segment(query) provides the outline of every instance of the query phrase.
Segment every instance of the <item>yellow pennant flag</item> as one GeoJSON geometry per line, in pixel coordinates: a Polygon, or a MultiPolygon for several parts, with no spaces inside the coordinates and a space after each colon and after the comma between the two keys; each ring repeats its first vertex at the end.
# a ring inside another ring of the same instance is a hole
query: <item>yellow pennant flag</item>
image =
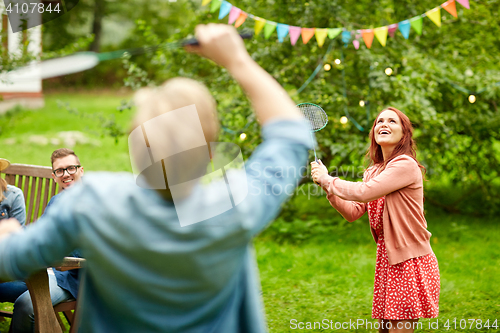
{"type": "Polygon", "coordinates": [[[208,4],[208,2],[209,4],[211,0],[203,0],[202,2],[202,6],[204,6],[208,4]]]}
{"type": "Polygon", "coordinates": [[[377,39],[380,43],[381,45],[385,47],[386,45],[388,31],[388,27],[386,26],[382,27],[376,28],[374,30],[374,33],[377,39]]]}
{"type": "Polygon", "coordinates": [[[441,22],[440,7],[437,7],[433,9],[428,11],[425,13],[427,17],[433,21],[438,27],[441,27],[441,22]]]}
{"type": "Polygon", "coordinates": [[[264,27],[266,23],[266,20],[261,18],[255,17],[255,25],[254,29],[256,37],[261,32],[264,27]]]}
{"type": "Polygon", "coordinates": [[[324,43],[328,33],[328,30],[326,29],[320,29],[316,28],[315,31],[315,36],[319,47],[322,47],[324,43]]]}

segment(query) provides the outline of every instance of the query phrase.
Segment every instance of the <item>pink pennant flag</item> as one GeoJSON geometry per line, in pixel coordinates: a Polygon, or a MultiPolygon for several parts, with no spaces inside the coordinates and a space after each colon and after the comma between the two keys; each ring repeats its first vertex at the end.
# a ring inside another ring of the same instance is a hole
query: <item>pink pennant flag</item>
{"type": "Polygon", "coordinates": [[[240,15],[241,11],[242,10],[238,8],[233,6],[230,11],[229,16],[228,24],[232,25],[237,19],[240,15]]]}
{"type": "Polygon", "coordinates": [[[290,40],[292,45],[295,45],[301,33],[301,27],[291,26],[289,28],[289,32],[290,40]]]}
{"type": "Polygon", "coordinates": [[[468,9],[470,9],[469,0],[455,0],[463,6],[468,9]]]}
{"type": "Polygon", "coordinates": [[[360,43],[356,38],[354,41],[353,39],[353,44],[356,50],[359,49],[360,43]]]}
{"type": "Polygon", "coordinates": [[[388,32],[391,38],[394,38],[395,34],[395,32],[396,32],[398,28],[398,24],[396,23],[397,24],[392,24],[388,26],[388,32]]]}

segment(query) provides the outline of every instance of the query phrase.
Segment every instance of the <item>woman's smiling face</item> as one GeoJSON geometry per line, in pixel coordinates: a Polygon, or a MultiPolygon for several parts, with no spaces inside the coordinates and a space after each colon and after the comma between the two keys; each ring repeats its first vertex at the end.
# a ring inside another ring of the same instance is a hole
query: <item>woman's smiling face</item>
{"type": "Polygon", "coordinates": [[[377,119],[377,121],[374,132],[375,140],[380,146],[385,147],[396,146],[401,140],[403,136],[403,132],[400,120],[396,112],[390,110],[386,110],[381,113],[377,119]]]}

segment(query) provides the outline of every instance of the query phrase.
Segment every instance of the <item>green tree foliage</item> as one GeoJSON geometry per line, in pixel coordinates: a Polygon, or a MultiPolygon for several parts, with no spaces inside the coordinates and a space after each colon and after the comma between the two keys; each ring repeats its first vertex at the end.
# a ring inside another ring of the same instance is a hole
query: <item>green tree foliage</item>
{"type": "MultiPolygon", "coordinates": [[[[317,134],[320,158],[333,170],[338,170],[352,176],[347,168],[358,170],[367,163],[363,157],[367,148],[367,133],[376,115],[386,106],[394,106],[405,112],[414,124],[421,162],[427,167],[427,178],[454,190],[445,199],[437,186],[431,187],[427,195],[428,199],[450,210],[460,210],[465,199],[471,206],[468,210],[477,211],[481,209],[491,212],[499,210],[499,143],[500,113],[498,109],[500,86],[493,84],[500,81],[499,44],[500,25],[496,17],[500,9],[500,0],[473,1],[469,11],[457,3],[458,19],[441,10],[443,27],[439,28],[427,18],[423,18],[423,34],[418,36],[412,28],[408,41],[398,31],[395,38],[388,38],[387,47],[382,47],[375,39],[371,49],[367,49],[362,41],[358,51],[350,43],[346,49],[338,36],[332,42],[334,46],[326,60],[333,68],[329,71],[321,71],[311,83],[298,95],[294,95],[320,62],[327,49],[328,40],[321,49],[313,38],[305,46],[300,39],[296,46],[291,46],[287,37],[284,43],[277,42],[276,32],[267,41],[262,34],[245,43],[253,58],[275,77],[289,92],[297,102],[313,102],[321,105],[330,117],[329,126],[317,134]],[[350,122],[343,126],[339,121],[346,105],[350,115],[366,129],[362,133],[350,122]],[[474,104],[469,103],[467,91],[473,92],[483,90],[474,104]],[[395,72],[389,77],[383,72],[388,66],[395,72]],[[334,60],[343,57],[346,61],[336,66],[334,60]],[[345,98],[342,77],[343,69],[346,79],[345,98]],[[359,106],[360,99],[369,103],[364,107],[359,106]],[[370,110],[367,120],[366,107],[370,110]]],[[[304,27],[344,27],[349,30],[379,27],[411,18],[439,5],[436,1],[314,1],[231,1],[234,5],[249,13],[278,22],[304,27]]],[[[174,76],[186,76],[201,80],[209,87],[217,100],[222,124],[231,130],[223,132],[224,140],[238,140],[239,133],[244,129],[248,139],[240,143],[248,155],[259,142],[258,129],[253,121],[250,105],[242,92],[225,70],[182,50],[160,50],[149,62],[139,61],[157,83],[174,76]]],[[[190,17],[169,36],[164,35],[165,23],[142,20],[137,29],[143,32],[144,40],[151,43],[179,40],[193,33],[195,26],[200,23],[227,22],[227,17],[222,21],[217,20],[218,12],[209,13],[209,6],[201,8],[199,0],[168,4],[168,12],[176,17],[190,17]]],[[[243,26],[253,28],[253,20],[248,19],[243,26]]]]}
{"type": "MultiPolygon", "coordinates": [[[[441,10],[442,24],[441,29],[427,18],[423,18],[423,32],[420,36],[412,29],[408,41],[397,30],[395,39],[388,37],[387,46],[383,48],[376,39],[368,50],[361,39],[361,49],[355,50],[351,43],[345,48],[339,36],[319,48],[314,37],[305,46],[300,39],[296,46],[291,46],[288,36],[283,44],[277,41],[276,31],[267,41],[262,33],[246,43],[251,56],[284,86],[297,103],[312,102],[321,105],[330,117],[329,125],[317,134],[319,156],[331,170],[347,171],[347,178],[357,178],[366,162],[364,155],[368,146],[368,131],[376,115],[386,106],[394,106],[405,112],[414,123],[420,160],[427,168],[427,177],[433,185],[428,187],[426,198],[450,210],[500,212],[500,182],[498,172],[500,149],[500,113],[498,109],[500,86],[493,84],[500,81],[500,26],[497,16],[500,11],[500,0],[471,1],[469,11],[457,3],[458,19],[441,10]],[[330,42],[334,47],[325,60],[332,66],[330,71],[320,71],[313,80],[299,95],[295,93],[320,63],[330,42]],[[338,121],[346,111],[366,129],[360,132],[351,121],[344,125],[338,121]],[[468,101],[468,94],[482,91],[473,105],[468,101]],[[437,183],[451,189],[444,195],[437,183]],[[388,77],[383,71],[389,66],[394,73],[388,77]],[[344,61],[337,66],[333,61],[344,57],[344,61]],[[361,99],[369,104],[360,107],[361,99]],[[342,71],[345,75],[345,89],[342,77],[342,71]]],[[[125,60],[129,85],[136,87],[144,83],[158,84],[171,77],[184,76],[203,81],[217,100],[221,123],[227,129],[222,132],[222,140],[238,141],[247,156],[261,140],[248,100],[229,74],[209,61],[179,49],[159,49],[154,53],[125,60]],[[244,131],[247,135],[246,141],[239,141],[239,134],[244,131]]],[[[379,27],[411,18],[439,5],[440,1],[381,0],[377,1],[362,0],[350,1],[328,0],[308,1],[264,1],[232,0],[232,4],[247,12],[276,22],[305,27],[342,27],[349,30],[379,27]]],[[[129,47],[177,41],[192,35],[196,24],[214,22],[227,23],[227,18],[218,21],[218,11],[209,14],[209,6],[201,7],[201,0],[172,2],[162,1],[136,1],[132,17],[140,17],[132,34],[122,46],[129,47]]],[[[242,27],[253,29],[253,20],[249,18],[242,27]]]]}

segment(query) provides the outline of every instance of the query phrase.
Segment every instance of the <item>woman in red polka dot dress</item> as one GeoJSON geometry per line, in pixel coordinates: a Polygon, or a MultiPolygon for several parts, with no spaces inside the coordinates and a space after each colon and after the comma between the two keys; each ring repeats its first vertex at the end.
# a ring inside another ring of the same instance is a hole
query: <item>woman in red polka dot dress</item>
{"type": "Polygon", "coordinates": [[[377,117],[370,132],[371,145],[367,155],[371,161],[370,166],[364,173],[363,182],[351,182],[329,176],[326,167],[321,163],[312,162],[312,177],[327,193],[327,197],[333,207],[339,211],[350,223],[368,212],[371,231],[377,245],[377,249],[372,317],[379,320],[380,326],[379,332],[413,332],[419,318],[437,318],[439,310],[440,279],[438,263],[430,245],[431,233],[427,231],[427,224],[424,216],[423,203],[423,183],[422,170],[425,170],[416,159],[415,144],[412,138],[413,128],[409,119],[405,114],[395,108],[389,107],[381,112],[377,117]]]}

